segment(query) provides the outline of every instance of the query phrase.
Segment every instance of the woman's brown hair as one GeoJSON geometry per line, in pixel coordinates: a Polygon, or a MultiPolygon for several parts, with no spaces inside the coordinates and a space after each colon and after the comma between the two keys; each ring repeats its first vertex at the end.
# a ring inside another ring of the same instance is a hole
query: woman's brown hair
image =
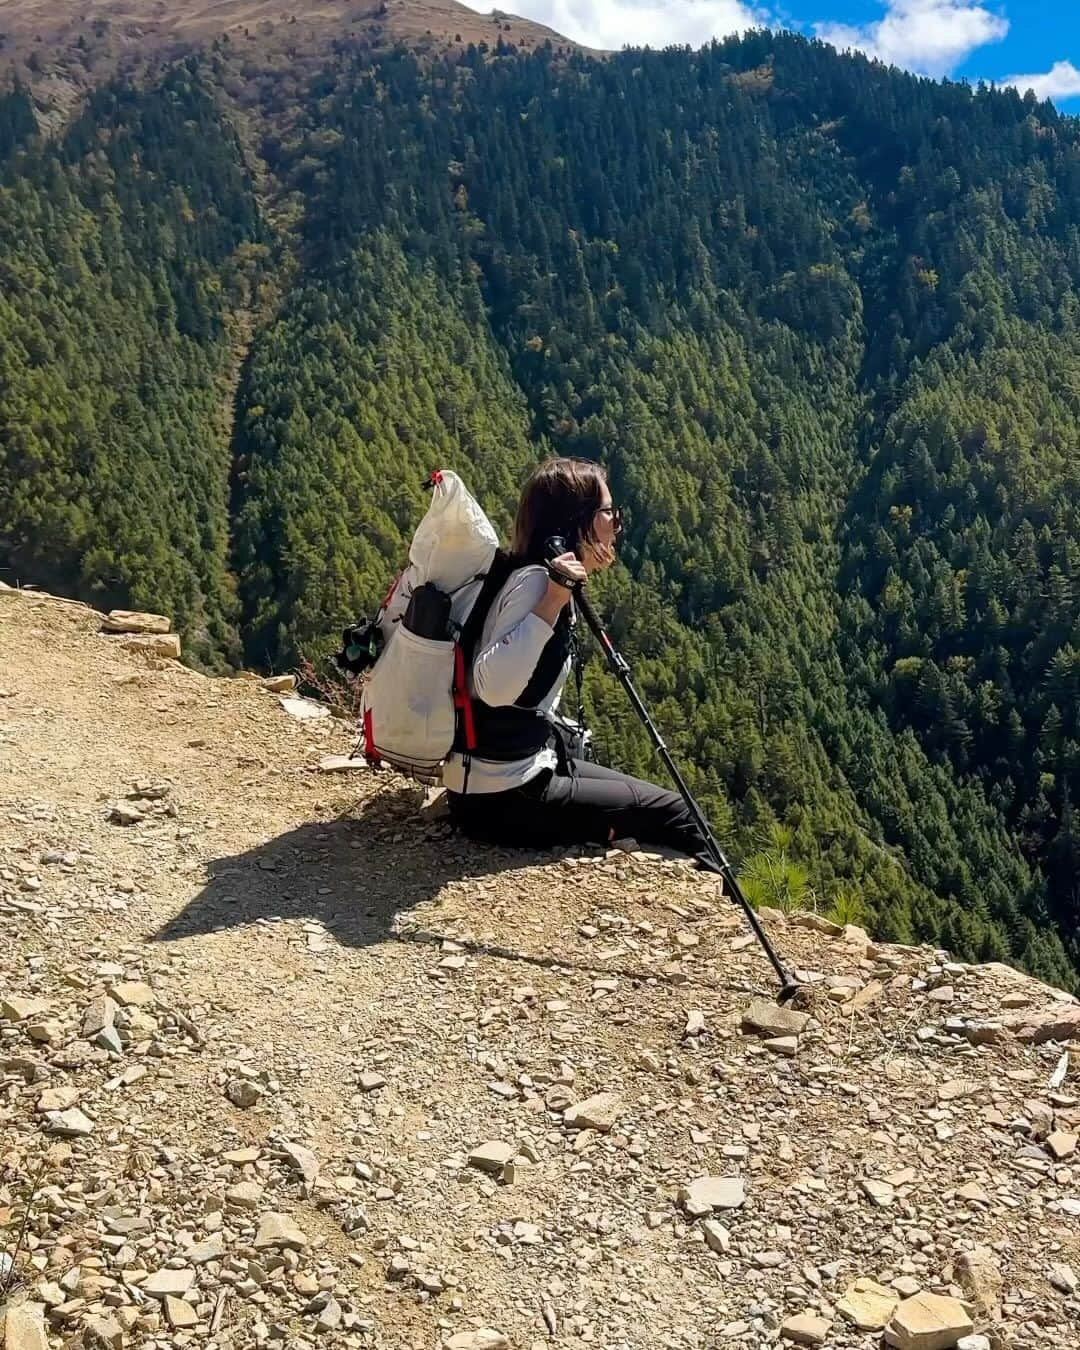
{"type": "Polygon", "coordinates": [[[602,468],[590,460],[567,457],[552,457],[538,466],[524,486],[519,503],[511,544],[511,552],[516,559],[529,562],[543,562],[547,541],[555,535],[565,540],[567,550],[578,553],[581,544],[594,538],[594,518],[602,503],[607,480],[602,468]]]}

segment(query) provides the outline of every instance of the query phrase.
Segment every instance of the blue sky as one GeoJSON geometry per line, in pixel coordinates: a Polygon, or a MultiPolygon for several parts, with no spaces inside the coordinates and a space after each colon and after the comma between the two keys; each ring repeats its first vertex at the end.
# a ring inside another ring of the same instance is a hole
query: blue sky
{"type": "MultiPolygon", "coordinates": [[[[1080,0],[503,0],[495,7],[538,20],[585,44],[610,49],[628,45],[696,44],[755,25],[782,26],[825,38],[841,47],[857,47],[891,63],[929,75],[1032,84],[1039,96],[1051,98],[1064,111],[1080,113],[1080,0]]],[[[465,0],[481,12],[491,11],[491,0],[465,0]]]]}

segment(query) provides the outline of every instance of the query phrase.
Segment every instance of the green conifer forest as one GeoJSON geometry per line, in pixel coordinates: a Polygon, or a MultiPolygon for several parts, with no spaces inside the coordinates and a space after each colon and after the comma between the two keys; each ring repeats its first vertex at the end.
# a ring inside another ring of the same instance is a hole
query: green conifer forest
{"type": "MultiPolygon", "coordinates": [[[[618,567],[600,581],[597,596],[655,714],[737,861],[778,845],[823,909],[863,913],[881,938],[936,941],[966,958],[1011,960],[1060,985],[1076,988],[1080,958],[1080,125],[1029,97],[912,77],[789,34],[761,33],[704,48],[593,57],[471,46],[445,55],[343,42],[282,94],[272,78],[248,81],[228,41],[145,77],[104,83],[60,131],[43,129],[34,97],[17,83],[0,100],[0,572],[93,601],[170,612],[203,668],[280,667],[330,651],[344,623],[376,605],[425,506],[420,480],[431,467],[457,468],[504,529],[529,465],[552,451],[602,460],[628,522],[618,567]]],[[[634,772],[658,772],[620,689],[592,659],[585,689],[602,756],[634,772]]]]}

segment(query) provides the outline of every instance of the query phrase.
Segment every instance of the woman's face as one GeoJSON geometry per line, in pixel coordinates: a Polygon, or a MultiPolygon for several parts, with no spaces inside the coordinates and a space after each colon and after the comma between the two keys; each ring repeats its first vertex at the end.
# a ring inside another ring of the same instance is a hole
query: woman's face
{"type": "Polygon", "coordinates": [[[614,560],[614,548],[616,539],[621,529],[621,523],[618,510],[613,504],[610,489],[605,481],[601,488],[601,503],[595,512],[591,524],[591,542],[584,560],[588,568],[590,560],[595,568],[608,567],[614,560]]]}

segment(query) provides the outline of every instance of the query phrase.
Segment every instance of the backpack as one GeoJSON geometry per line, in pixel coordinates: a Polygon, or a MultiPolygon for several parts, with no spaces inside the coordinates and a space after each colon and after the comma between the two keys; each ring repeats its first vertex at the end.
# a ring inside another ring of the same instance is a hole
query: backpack
{"type": "Polygon", "coordinates": [[[363,678],[360,714],[364,757],[373,765],[388,764],[406,775],[432,785],[441,782],[442,764],[455,746],[468,750],[475,749],[475,731],[467,676],[484,619],[512,569],[510,558],[499,550],[495,529],[456,473],[436,470],[427,482],[433,497],[409,547],[409,565],[395,578],[374,620],[345,629],[342,650],[334,659],[342,673],[363,678]]]}

